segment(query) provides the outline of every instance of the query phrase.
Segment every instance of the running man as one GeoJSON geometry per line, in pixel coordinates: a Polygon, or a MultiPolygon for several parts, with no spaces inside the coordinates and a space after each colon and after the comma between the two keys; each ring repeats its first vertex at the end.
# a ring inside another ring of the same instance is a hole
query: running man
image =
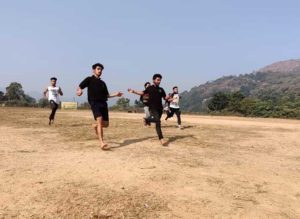
{"type": "Polygon", "coordinates": [[[104,69],[103,65],[99,63],[92,65],[93,75],[86,78],[82,81],[77,89],[77,95],[80,96],[83,94],[83,89],[88,88],[88,101],[91,107],[96,124],[93,126],[99,139],[101,150],[108,150],[110,149],[106,143],[104,143],[103,128],[107,128],[109,125],[109,120],[108,107],[107,102],[108,98],[120,97],[124,94],[120,92],[112,93],[114,94],[109,94],[107,87],[105,82],[100,78],[104,69]]]}
{"type": "Polygon", "coordinates": [[[155,123],[156,125],[156,130],[158,137],[160,141],[163,146],[167,146],[168,142],[164,139],[161,128],[161,121],[160,121],[163,111],[162,99],[166,99],[165,100],[169,99],[169,96],[167,96],[163,88],[160,87],[160,85],[162,77],[160,74],[155,74],[153,77],[153,85],[150,86],[146,88],[146,90],[142,92],[133,90],[134,89],[128,89],[129,92],[135,94],[139,95],[143,95],[148,94],[149,96],[149,102],[148,100],[150,114],[151,116],[145,119],[146,124],[147,123],[155,123]]]}
{"type": "MultiPolygon", "coordinates": [[[[170,98],[169,100],[165,100],[165,102],[163,110],[166,114],[169,114],[170,112],[170,98]]],[[[172,93],[169,93],[168,96],[171,97],[172,95],[172,93]]]]}
{"type": "Polygon", "coordinates": [[[54,122],[56,112],[58,108],[60,102],[59,97],[59,95],[63,96],[63,93],[61,88],[56,86],[57,78],[53,77],[51,78],[50,79],[50,83],[51,85],[46,88],[43,93],[45,98],[47,97],[47,92],[48,94],[48,98],[50,105],[51,110],[52,110],[50,115],[49,118],[49,125],[53,124],[54,122]]]}
{"type": "Polygon", "coordinates": [[[171,98],[168,100],[170,104],[170,110],[167,114],[167,117],[165,118],[166,122],[169,118],[172,118],[176,113],[177,118],[178,128],[181,129],[181,113],[179,103],[180,97],[178,93],[178,87],[176,86],[174,87],[173,88],[173,93],[171,94],[171,98]]]}
{"type": "MultiPolygon", "coordinates": [[[[145,121],[145,119],[150,117],[149,104],[149,94],[145,93],[145,91],[150,85],[151,87],[151,83],[150,82],[146,82],[144,85],[145,90],[144,91],[144,95],[141,95],[141,100],[144,105],[144,111],[145,115],[144,119],[145,117],[144,121],[145,121]]],[[[144,125],[152,126],[151,125],[151,123],[144,122],[144,125]]]]}
{"type": "MultiPolygon", "coordinates": [[[[146,126],[150,126],[151,124],[152,123],[147,123],[145,119],[149,117],[150,117],[149,105],[148,100],[149,102],[149,94],[145,93],[145,91],[149,86],[151,86],[150,82],[146,82],[144,85],[145,90],[144,91],[143,90],[144,95],[140,95],[140,93],[141,93],[143,92],[138,92],[139,94],[136,94],[140,96],[140,101],[143,103],[144,107],[144,111],[145,115],[143,121],[144,121],[144,125],[146,126]]],[[[129,90],[131,89],[128,89],[129,93],[130,92],[129,90]]]]}

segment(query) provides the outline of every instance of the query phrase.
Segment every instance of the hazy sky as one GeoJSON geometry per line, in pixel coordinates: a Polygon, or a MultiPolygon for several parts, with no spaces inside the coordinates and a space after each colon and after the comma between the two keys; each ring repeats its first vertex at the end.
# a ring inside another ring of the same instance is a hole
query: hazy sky
{"type": "MultiPolygon", "coordinates": [[[[129,86],[140,90],[145,81],[150,80],[154,72],[160,72],[164,76],[162,86],[168,90],[174,85],[178,85],[183,91],[210,80],[216,79],[222,75],[248,73],[275,61],[296,58],[300,58],[300,18],[299,14],[300,0],[251,0],[246,1],[236,0],[160,0],[142,1],[138,0],[82,1],[28,0],[20,1],[1,1],[0,8],[0,73],[1,77],[0,88],[4,88],[12,81],[20,82],[26,92],[35,91],[41,91],[47,85],[50,76],[57,76],[67,98],[73,98],[75,89],[80,81],[90,74],[92,64],[99,61],[105,65],[104,78],[111,92],[118,90],[125,91],[129,86]]],[[[83,101],[83,97],[75,100],[83,101]]]]}

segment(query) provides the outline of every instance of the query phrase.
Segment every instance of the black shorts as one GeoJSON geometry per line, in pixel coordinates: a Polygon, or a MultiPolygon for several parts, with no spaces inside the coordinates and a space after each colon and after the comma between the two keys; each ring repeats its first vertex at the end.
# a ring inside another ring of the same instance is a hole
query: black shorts
{"type": "Polygon", "coordinates": [[[93,113],[93,114],[95,121],[98,117],[102,117],[102,120],[105,121],[109,121],[108,107],[107,102],[103,101],[89,101],[90,107],[91,105],[91,109],[93,113]]]}
{"type": "Polygon", "coordinates": [[[50,108],[53,109],[57,109],[58,108],[58,104],[53,100],[51,100],[49,101],[50,105],[50,108]]]}

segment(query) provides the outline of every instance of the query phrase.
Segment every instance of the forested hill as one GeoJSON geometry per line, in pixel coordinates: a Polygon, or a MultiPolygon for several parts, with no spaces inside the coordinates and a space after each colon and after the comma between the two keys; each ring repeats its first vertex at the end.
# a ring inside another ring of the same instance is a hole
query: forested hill
{"type": "Polygon", "coordinates": [[[230,93],[240,91],[244,96],[261,100],[271,100],[283,98],[289,98],[297,96],[300,96],[300,60],[289,60],[274,63],[263,68],[255,72],[248,74],[243,74],[236,76],[225,76],[216,80],[194,87],[190,91],[186,91],[181,94],[182,99],[181,106],[184,111],[195,112],[202,112],[207,111],[207,102],[218,92],[230,93]]]}

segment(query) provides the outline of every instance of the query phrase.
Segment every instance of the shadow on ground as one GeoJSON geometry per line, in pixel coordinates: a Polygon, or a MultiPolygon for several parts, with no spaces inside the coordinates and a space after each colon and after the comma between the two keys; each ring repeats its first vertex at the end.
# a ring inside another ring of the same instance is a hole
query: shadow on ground
{"type": "MultiPolygon", "coordinates": [[[[155,137],[146,137],[142,138],[138,138],[125,140],[121,143],[117,142],[112,142],[110,143],[117,144],[117,146],[113,146],[111,147],[112,149],[117,148],[128,146],[132,144],[139,143],[148,140],[159,140],[155,137]]],[[[191,138],[196,139],[194,135],[177,135],[179,136],[170,137],[168,140],[168,144],[172,143],[178,140],[186,138],[191,138]]]]}

